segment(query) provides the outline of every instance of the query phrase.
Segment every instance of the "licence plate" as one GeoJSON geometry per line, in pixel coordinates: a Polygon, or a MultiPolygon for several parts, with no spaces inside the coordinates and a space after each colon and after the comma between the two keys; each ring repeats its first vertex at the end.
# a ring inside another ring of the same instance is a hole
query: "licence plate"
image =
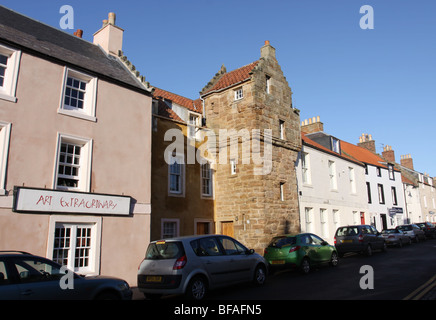
{"type": "Polygon", "coordinates": [[[341,240],[342,243],[352,243],[352,240],[341,240]]]}
{"type": "Polygon", "coordinates": [[[285,264],[285,261],[283,260],[275,260],[271,261],[271,265],[272,264],[276,265],[285,264]]]}
{"type": "Polygon", "coordinates": [[[160,276],[147,276],[146,279],[147,282],[162,282],[162,277],[160,276]]]}

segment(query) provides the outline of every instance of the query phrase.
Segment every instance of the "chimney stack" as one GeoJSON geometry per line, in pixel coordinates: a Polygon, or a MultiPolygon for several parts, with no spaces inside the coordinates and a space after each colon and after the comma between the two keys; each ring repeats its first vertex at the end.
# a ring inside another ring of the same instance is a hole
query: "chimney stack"
{"type": "Polygon", "coordinates": [[[392,146],[387,145],[383,147],[385,148],[384,149],[382,153],[382,157],[388,162],[393,163],[395,163],[395,157],[394,150],[392,150],[392,146]]]}
{"type": "Polygon", "coordinates": [[[411,170],[414,170],[413,161],[410,154],[406,154],[408,155],[401,155],[401,157],[400,162],[401,166],[405,167],[411,170]]]}
{"type": "Polygon", "coordinates": [[[323,124],[320,120],[320,117],[318,116],[316,117],[310,118],[303,121],[302,120],[301,126],[301,130],[302,132],[307,134],[317,132],[322,132],[323,130],[323,124]]]}
{"type": "Polygon", "coordinates": [[[115,13],[111,12],[108,16],[108,20],[103,20],[103,25],[101,29],[94,33],[94,38],[93,43],[101,46],[106,53],[116,56],[118,56],[120,51],[122,51],[123,34],[124,30],[115,25],[116,21],[116,17],[115,13]]]}
{"type": "Polygon", "coordinates": [[[372,139],[372,135],[370,134],[362,134],[362,136],[360,136],[358,146],[362,147],[374,153],[376,153],[375,140],[372,139]]]}
{"type": "Polygon", "coordinates": [[[265,46],[261,47],[261,58],[273,57],[274,59],[276,56],[276,52],[274,47],[272,47],[269,40],[266,40],[264,45],[265,46]]]}

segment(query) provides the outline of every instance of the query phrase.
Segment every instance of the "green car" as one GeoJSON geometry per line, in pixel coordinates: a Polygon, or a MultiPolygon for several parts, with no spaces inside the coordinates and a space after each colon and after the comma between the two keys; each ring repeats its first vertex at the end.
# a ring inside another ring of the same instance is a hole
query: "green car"
{"type": "Polygon", "coordinates": [[[332,266],[337,266],[338,262],[338,254],[335,247],[331,245],[316,235],[309,233],[301,233],[303,234],[291,235],[286,235],[274,237],[264,252],[264,257],[267,261],[272,272],[273,272],[277,269],[290,267],[293,268],[295,267],[300,269],[305,274],[309,273],[312,267],[323,264],[329,264],[332,266]]]}

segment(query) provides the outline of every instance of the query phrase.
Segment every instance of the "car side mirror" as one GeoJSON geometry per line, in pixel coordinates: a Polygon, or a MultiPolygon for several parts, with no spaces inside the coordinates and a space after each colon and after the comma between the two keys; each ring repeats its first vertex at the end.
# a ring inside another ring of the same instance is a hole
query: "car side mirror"
{"type": "Polygon", "coordinates": [[[255,250],[253,249],[249,249],[248,251],[247,249],[247,254],[254,254],[255,252],[255,250]]]}
{"type": "Polygon", "coordinates": [[[324,246],[328,245],[328,242],[326,241],[322,241],[321,245],[324,246]]]}

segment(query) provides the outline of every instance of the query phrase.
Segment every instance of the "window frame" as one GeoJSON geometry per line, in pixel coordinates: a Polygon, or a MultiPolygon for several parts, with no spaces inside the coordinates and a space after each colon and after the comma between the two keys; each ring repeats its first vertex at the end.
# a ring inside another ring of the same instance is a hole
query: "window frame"
{"type": "Polygon", "coordinates": [[[167,239],[177,237],[180,235],[180,219],[172,218],[162,218],[161,221],[161,238],[163,239],[167,239]],[[165,224],[167,223],[174,223],[175,225],[175,227],[174,234],[170,235],[167,236],[164,231],[165,231],[165,224]]]}
{"type": "Polygon", "coordinates": [[[234,100],[237,101],[242,100],[244,97],[244,92],[243,87],[239,87],[235,89],[234,90],[234,100]]]}
{"type": "Polygon", "coordinates": [[[93,143],[93,139],[78,137],[66,134],[58,133],[56,152],[55,166],[54,170],[53,189],[60,190],[77,191],[90,192],[91,170],[92,157],[93,143]],[[62,186],[58,185],[59,174],[59,170],[61,151],[61,147],[63,143],[67,143],[81,146],[80,161],[79,166],[80,170],[78,178],[78,187],[72,187],[62,186]]]}
{"type": "Polygon", "coordinates": [[[21,51],[0,44],[0,54],[8,57],[5,72],[3,84],[0,88],[0,99],[16,103],[17,100],[16,95],[16,91],[19,71],[21,59],[21,51]]]}
{"type": "Polygon", "coordinates": [[[66,67],[64,69],[64,73],[61,92],[60,103],[58,113],[64,115],[78,118],[90,121],[95,122],[97,121],[96,114],[96,104],[97,92],[98,78],[66,67]],[[67,84],[67,80],[69,77],[88,83],[85,92],[85,97],[83,107],[83,109],[72,107],[65,104],[65,97],[67,84]]]}
{"type": "Polygon", "coordinates": [[[182,154],[173,154],[169,156],[168,171],[168,196],[184,197],[185,193],[185,166],[184,155],[182,154]],[[180,189],[178,190],[171,190],[171,177],[174,173],[171,172],[171,169],[174,163],[174,159],[177,160],[175,161],[180,160],[180,162],[176,162],[180,165],[180,174],[179,172],[180,177],[179,181],[180,189]]]}
{"type": "MultiPolygon", "coordinates": [[[[50,216],[49,231],[46,255],[48,259],[53,260],[54,257],[53,252],[55,248],[54,245],[56,225],[57,226],[61,224],[75,226],[91,226],[92,230],[91,235],[91,247],[89,257],[90,259],[88,268],[74,268],[75,256],[75,252],[72,252],[74,248],[70,250],[71,255],[69,255],[69,263],[65,266],[69,269],[77,273],[88,275],[98,275],[100,271],[100,262],[102,227],[102,217],[96,216],[79,216],[57,215],[50,216]]],[[[70,242],[76,242],[75,238],[74,241],[70,240],[70,242]]],[[[74,243],[72,247],[76,247],[74,243]]]]}
{"type": "Polygon", "coordinates": [[[213,182],[213,170],[210,162],[206,161],[204,163],[200,163],[200,179],[201,187],[200,185],[201,191],[201,197],[209,199],[209,198],[213,198],[214,193],[213,182]],[[207,180],[209,192],[207,193],[204,192],[205,184],[205,180],[207,180]],[[208,171],[209,177],[205,176],[204,177],[204,173],[207,173],[208,171]],[[205,166],[209,166],[209,168],[205,170],[205,166]]]}

